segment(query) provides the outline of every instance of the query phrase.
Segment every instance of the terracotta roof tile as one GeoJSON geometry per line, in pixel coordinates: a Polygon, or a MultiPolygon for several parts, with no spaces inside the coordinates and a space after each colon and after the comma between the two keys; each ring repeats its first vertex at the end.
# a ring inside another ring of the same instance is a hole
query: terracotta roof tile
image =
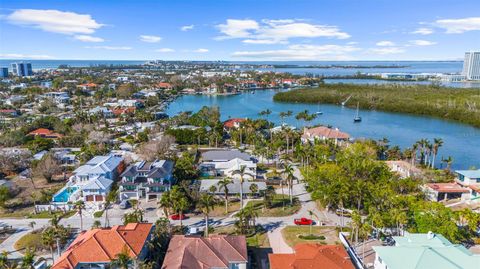
{"type": "Polygon", "coordinates": [[[194,269],[217,268],[228,268],[229,263],[233,262],[246,263],[248,259],[247,255],[246,240],[244,236],[211,236],[206,238],[195,236],[191,236],[175,235],[171,240],[162,268],[162,269],[185,268],[194,269]]]}
{"type": "Polygon", "coordinates": [[[107,263],[111,261],[117,254],[122,252],[126,246],[131,257],[135,257],[139,255],[149,235],[153,225],[148,223],[138,223],[138,224],[123,226],[115,226],[110,229],[94,229],[84,232],[77,237],[52,267],[52,269],[73,269],[79,263],[97,263],[102,262],[107,263]]]}
{"type": "Polygon", "coordinates": [[[295,254],[269,254],[270,269],[309,269],[313,268],[320,269],[353,269],[355,268],[346,251],[342,246],[332,245],[308,244],[298,244],[295,248],[295,254]]]}

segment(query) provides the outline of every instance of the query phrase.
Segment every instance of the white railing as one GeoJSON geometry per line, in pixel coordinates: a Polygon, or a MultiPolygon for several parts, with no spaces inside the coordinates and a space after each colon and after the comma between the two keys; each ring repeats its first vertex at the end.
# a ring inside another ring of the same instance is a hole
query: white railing
{"type": "Polygon", "coordinates": [[[346,249],[354,264],[357,269],[362,269],[366,268],[361,260],[358,256],[354,248],[350,244],[347,239],[344,233],[340,232],[339,235],[339,239],[346,249]]]}

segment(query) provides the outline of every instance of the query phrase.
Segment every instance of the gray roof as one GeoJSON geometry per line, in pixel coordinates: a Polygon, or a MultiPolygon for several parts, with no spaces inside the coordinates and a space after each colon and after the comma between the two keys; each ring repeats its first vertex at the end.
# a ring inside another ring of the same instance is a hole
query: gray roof
{"type": "MultiPolygon", "coordinates": [[[[224,194],[224,189],[218,187],[218,183],[221,179],[207,179],[203,180],[200,180],[200,187],[199,191],[202,192],[210,192],[211,185],[212,186],[216,186],[217,188],[216,194],[224,194]]],[[[256,184],[258,186],[258,190],[261,191],[268,189],[265,182],[248,181],[243,183],[243,193],[246,194],[251,194],[250,187],[252,184],[256,184]]],[[[238,180],[232,180],[233,182],[228,185],[227,186],[229,194],[236,194],[240,193],[240,181],[238,180]]]]}
{"type": "Polygon", "coordinates": [[[238,150],[214,150],[212,151],[208,151],[203,153],[202,156],[202,160],[205,161],[228,161],[237,158],[241,159],[246,161],[251,160],[252,157],[249,154],[241,152],[238,150]]]}
{"type": "Polygon", "coordinates": [[[153,162],[148,162],[142,161],[128,166],[126,170],[121,174],[121,177],[136,177],[140,171],[148,173],[146,177],[151,178],[163,178],[167,177],[172,174],[174,165],[172,161],[168,160],[161,160],[153,162]]]}

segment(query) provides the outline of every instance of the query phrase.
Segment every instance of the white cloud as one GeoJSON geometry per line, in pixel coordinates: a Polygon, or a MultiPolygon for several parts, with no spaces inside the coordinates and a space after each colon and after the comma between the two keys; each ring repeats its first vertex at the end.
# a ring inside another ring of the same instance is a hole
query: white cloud
{"type": "Polygon", "coordinates": [[[383,55],[394,54],[400,54],[405,52],[405,49],[400,47],[384,47],[380,48],[373,48],[369,50],[368,49],[368,53],[373,54],[383,55]]]}
{"type": "Polygon", "coordinates": [[[463,33],[469,31],[471,31],[480,30],[480,17],[468,17],[470,18],[454,19],[447,19],[437,20],[434,24],[438,27],[442,28],[446,30],[446,33],[452,34],[456,34],[463,33]]]}
{"type": "Polygon", "coordinates": [[[88,46],[84,48],[95,49],[113,50],[130,50],[133,48],[126,46],[88,46]]]}
{"type": "Polygon", "coordinates": [[[53,59],[54,57],[47,55],[35,55],[23,54],[11,53],[9,54],[0,54],[0,58],[3,59],[53,59]]]}
{"type": "Polygon", "coordinates": [[[342,39],[350,38],[350,34],[343,32],[336,26],[311,24],[298,19],[270,20],[265,19],[260,22],[248,19],[244,20],[240,20],[228,19],[226,23],[224,24],[217,25],[217,27],[223,35],[216,38],[218,40],[238,38],[244,38],[243,43],[254,44],[283,44],[288,42],[292,38],[309,38],[324,37],[342,39]]]}
{"type": "Polygon", "coordinates": [[[74,39],[84,42],[104,42],[104,39],[99,37],[97,37],[86,35],[76,35],[75,34],[74,39]]]}
{"type": "Polygon", "coordinates": [[[359,48],[348,45],[344,46],[340,45],[307,45],[303,44],[299,45],[289,45],[286,49],[254,51],[238,51],[233,53],[232,57],[252,59],[277,60],[348,60],[353,58],[347,55],[348,53],[360,50],[359,48]]]}
{"type": "Polygon", "coordinates": [[[254,20],[245,20],[227,19],[226,24],[220,24],[216,26],[223,35],[216,38],[220,40],[222,39],[237,38],[245,38],[250,36],[253,34],[249,31],[259,29],[259,24],[254,20]]]}
{"type": "Polygon", "coordinates": [[[433,33],[434,33],[433,29],[429,28],[421,27],[423,28],[417,28],[415,31],[411,32],[412,34],[429,35],[433,33]]]}
{"type": "Polygon", "coordinates": [[[140,35],[140,41],[150,43],[158,43],[162,38],[160,36],[146,35],[140,35]]]}
{"type": "Polygon", "coordinates": [[[205,53],[209,52],[209,50],[204,48],[200,48],[195,50],[192,52],[201,53],[205,53]]]}
{"type": "Polygon", "coordinates": [[[192,30],[194,29],[194,25],[186,25],[184,26],[183,26],[180,28],[182,32],[183,31],[187,31],[192,30]]]}
{"type": "Polygon", "coordinates": [[[175,50],[170,48],[161,48],[154,51],[158,52],[165,53],[175,52],[175,50]]]}
{"type": "Polygon", "coordinates": [[[381,47],[391,46],[395,46],[395,43],[391,41],[380,41],[375,44],[378,46],[383,46],[381,47]]]}
{"type": "Polygon", "coordinates": [[[78,34],[91,34],[104,25],[97,22],[88,14],[80,14],[72,12],[67,12],[56,10],[54,10],[19,9],[6,16],[6,20],[12,24],[31,27],[43,30],[44,31],[69,35],[78,34]]]}
{"type": "Polygon", "coordinates": [[[425,40],[412,40],[411,39],[410,44],[417,46],[429,46],[437,44],[436,42],[425,40]]]}

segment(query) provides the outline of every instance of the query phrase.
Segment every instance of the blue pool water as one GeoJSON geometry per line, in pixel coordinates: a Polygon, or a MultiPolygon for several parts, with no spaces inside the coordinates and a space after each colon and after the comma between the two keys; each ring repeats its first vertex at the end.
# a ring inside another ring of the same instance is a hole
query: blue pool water
{"type": "Polygon", "coordinates": [[[68,202],[69,198],[73,192],[74,193],[78,188],[79,187],[66,187],[60,192],[54,195],[53,200],[53,202],[68,202]]]}

